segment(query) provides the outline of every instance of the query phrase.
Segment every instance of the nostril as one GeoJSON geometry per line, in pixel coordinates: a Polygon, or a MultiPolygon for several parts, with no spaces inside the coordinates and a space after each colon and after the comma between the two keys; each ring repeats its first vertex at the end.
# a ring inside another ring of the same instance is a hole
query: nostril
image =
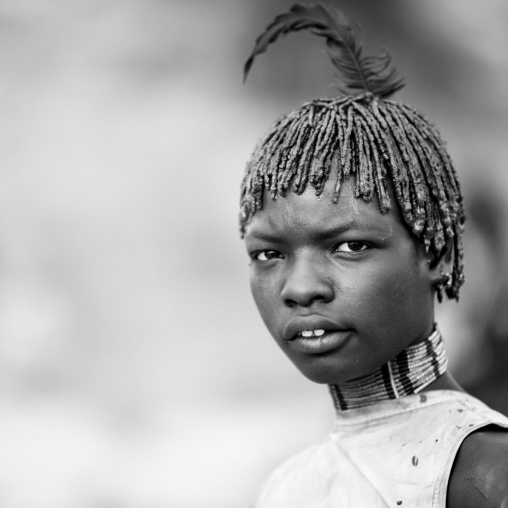
{"type": "Polygon", "coordinates": [[[290,307],[298,306],[307,307],[311,306],[314,303],[322,302],[326,303],[326,302],[331,300],[333,298],[328,298],[324,295],[320,294],[308,295],[302,294],[292,298],[285,298],[284,301],[287,306],[290,307]]]}

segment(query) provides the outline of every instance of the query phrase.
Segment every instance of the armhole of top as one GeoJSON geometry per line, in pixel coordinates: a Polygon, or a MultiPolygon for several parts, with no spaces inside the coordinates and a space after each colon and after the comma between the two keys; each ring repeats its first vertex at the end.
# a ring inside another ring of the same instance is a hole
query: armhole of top
{"type": "Polygon", "coordinates": [[[487,421],[472,426],[465,429],[464,433],[457,438],[447,458],[445,459],[444,466],[440,469],[443,473],[436,483],[436,487],[434,495],[433,508],[446,508],[446,503],[449,483],[451,472],[459,451],[466,438],[478,430],[484,430],[490,427],[508,432],[508,424],[497,422],[487,421]]]}

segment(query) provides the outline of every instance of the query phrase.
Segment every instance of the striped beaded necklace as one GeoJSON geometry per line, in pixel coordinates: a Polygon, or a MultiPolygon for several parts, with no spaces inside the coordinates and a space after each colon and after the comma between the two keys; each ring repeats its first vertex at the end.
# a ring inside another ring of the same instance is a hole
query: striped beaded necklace
{"type": "Polygon", "coordinates": [[[446,371],[448,363],[441,334],[436,328],[428,339],[408,347],[391,360],[370,374],[339,384],[328,385],[337,411],[364,407],[380,401],[387,400],[418,393],[438,378],[446,371]]]}

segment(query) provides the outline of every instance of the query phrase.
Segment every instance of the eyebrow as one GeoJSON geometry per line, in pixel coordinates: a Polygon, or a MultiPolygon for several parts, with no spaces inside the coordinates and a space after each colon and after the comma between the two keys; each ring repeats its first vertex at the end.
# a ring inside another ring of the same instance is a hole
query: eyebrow
{"type": "Polygon", "coordinates": [[[355,224],[354,222],[345,223],[340,225],[331,227],[327,229],[323,229],[317,232],[316,236],[321,240],[327,240],[335,237],[354,228],[355,224]]]}
{"type": "Polygon", "coordinates": [[[387,234],[386,228],[375,224],[368,224],[362,223],[360,224],[353,221],[353,222],[343,224],[320,230],[316,232],[315,236],[318,241],[324,241],[332,239],[345,233],[351,231],[357,231],[363,233],[376,234],[384,236],[387,234]]]}
{"type": "Polygon", "coordinates": [[[281,240],[280,236],[263,231],[259,230],[255,230],[251,232],[250,231],[249,237],[250,236],[258,240],[259,240],[271,243],[276,243],[281,241],[281,240]]]}
{"type": "MultiPolygon", "coordinates": [[[[385,235],[389,232],[384,227],[373,224],[358,224],[353,221],[351,222],[345,223],[325,229],[324,228],[316,232],[316,239],[321,240],[328,240],[340,235],[350,230],[360,227],[363,231],[385,235]]],[[[283,235],[279,235],[258,229],[254,229],[249,236],[258,240],[274,243],[278,243],[283,242],[283,235]]]]}

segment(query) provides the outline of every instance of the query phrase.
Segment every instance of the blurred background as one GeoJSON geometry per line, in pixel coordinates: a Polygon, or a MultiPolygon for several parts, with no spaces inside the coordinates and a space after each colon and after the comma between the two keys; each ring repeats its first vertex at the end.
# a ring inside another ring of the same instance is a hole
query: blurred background
{"type": "MultiPolygon", "coordinates": [[[[275,118],[313,97],[334,95],[332,72],[320,41],[307,34],[290,35],[257,60],[247,84],[242,86],[242,66],[256,37],[275,15],[293,4],[284,0],[0,0],[0,480],[0,507],[9,508],[236,508],[249,505],[259,483],[282,458],[323,437],[332,425],[333,412],[326,388],[306,381],[275,346],[263,326],[248,292],[248,260],[237,232],[238,189],[244,165],[254,144],[275,118]]],[[[499,410],[508,413],[507,215],[508,161],[508,4],[503,0],[383,0],[330,0],[363,26],[370,53],[388,46],[408,85],[397,97],[419,108],[439,125],[459,172],[467,202],[466,281],[459,304],[444,303],[437,318],[448,346],[452,371],[463,385],[499,410]]]]}

